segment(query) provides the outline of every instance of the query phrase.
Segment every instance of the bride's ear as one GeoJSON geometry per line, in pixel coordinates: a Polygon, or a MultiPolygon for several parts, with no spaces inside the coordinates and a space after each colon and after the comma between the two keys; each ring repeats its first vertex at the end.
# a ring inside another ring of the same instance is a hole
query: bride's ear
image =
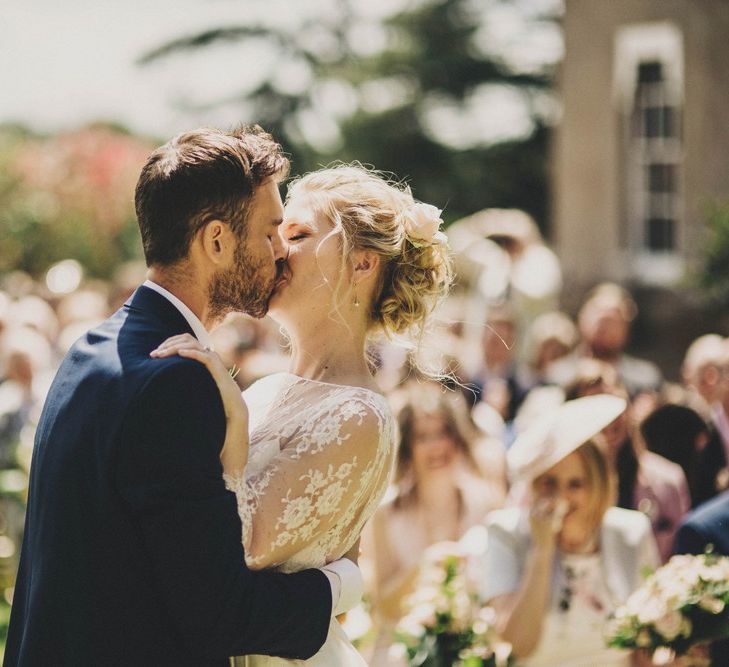
{"type": "Polygon", "coordinates": [[[357,250],[352,253],[353,279],[356,285],[357,284],[371,276],[376,274],[380,264],[380,255],[370,250],[357,250]]]}

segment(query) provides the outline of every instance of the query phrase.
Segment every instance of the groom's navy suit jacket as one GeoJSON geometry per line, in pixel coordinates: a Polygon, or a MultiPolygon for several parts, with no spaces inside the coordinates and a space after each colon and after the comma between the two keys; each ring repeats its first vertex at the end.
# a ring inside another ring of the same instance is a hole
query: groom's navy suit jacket
{"type": "Polygon", "coordinates": [[[230,655],[265,653],[304,659],[316,652],[326,638],[332,603],[329,581],[321,571],[311,570],[291,575],[250,571],[245,564],[235,495],[225,490],[219,456],[226,428],[221,396],[207,370],[199,363],[181,358],[151,359],[148,353],[170,335],[191,331],[185,319],[170,302],[154,291],[141,286],[122,309],[75,344],[64,359],[45,403],[35,440],[25,532],[4,663],[8,667],[223,666],[230,655]]]}

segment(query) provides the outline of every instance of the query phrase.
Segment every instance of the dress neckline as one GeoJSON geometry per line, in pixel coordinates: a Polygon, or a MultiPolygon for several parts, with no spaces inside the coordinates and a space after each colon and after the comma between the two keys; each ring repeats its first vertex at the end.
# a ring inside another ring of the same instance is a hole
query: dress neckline
{"type": "Polygon", "coordinates": [[[360,390],[368,392],[384,399],[386,397],[381,393],[367,387],[353,385],[332,383],[303,377],[287,371],[282,371],[277,374],[280,375],[287,376],[302,381],[327,386],[339,388],[347,388],[360,390]]]}

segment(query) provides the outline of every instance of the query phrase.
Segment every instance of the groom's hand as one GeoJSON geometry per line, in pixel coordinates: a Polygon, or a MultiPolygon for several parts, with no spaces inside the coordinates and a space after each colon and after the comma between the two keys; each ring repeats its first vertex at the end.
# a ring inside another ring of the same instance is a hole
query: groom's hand
{"type": "Polygon", "coordinates": [[[360,553],[360,546],[361,538],[358,538],[354,545],[353,545],[348,552],[343,555],[343,557],[351,561],[357,566],[360,553]]]}

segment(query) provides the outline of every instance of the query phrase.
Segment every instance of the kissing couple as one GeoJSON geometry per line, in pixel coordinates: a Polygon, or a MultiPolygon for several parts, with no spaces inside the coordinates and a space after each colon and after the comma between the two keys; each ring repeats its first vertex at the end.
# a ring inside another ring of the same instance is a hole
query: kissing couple
{"type": "Polygon", "coordinates": [[[359,603],[363,585],[357,564],[359,534],[385,492],[393,453],[393,417],[372,376],[366,356],[367,341],[376,331],[393,337],[422,328],[452,279],[438,208],[415,201],[408,189],[358,165],[322,169],[289,184],[285,209],[278,190],[290,164],[272,137],[256,127],[227,132],[203,129],[181,134],[151,154],[137,182],[135,204],[149,276],[121,309],[74,344],[60,366],[44,406],[34,445],[25,531],[4,663],[7,667],[198,667],[299,665],[345,667],[366,665],[334,618],[359,603]],[[260,318],[268,313],[285,328],[291,343],[290,371],[264,377],[242,394],[213,350],[208,332],[233,310],[260,318]]]}

